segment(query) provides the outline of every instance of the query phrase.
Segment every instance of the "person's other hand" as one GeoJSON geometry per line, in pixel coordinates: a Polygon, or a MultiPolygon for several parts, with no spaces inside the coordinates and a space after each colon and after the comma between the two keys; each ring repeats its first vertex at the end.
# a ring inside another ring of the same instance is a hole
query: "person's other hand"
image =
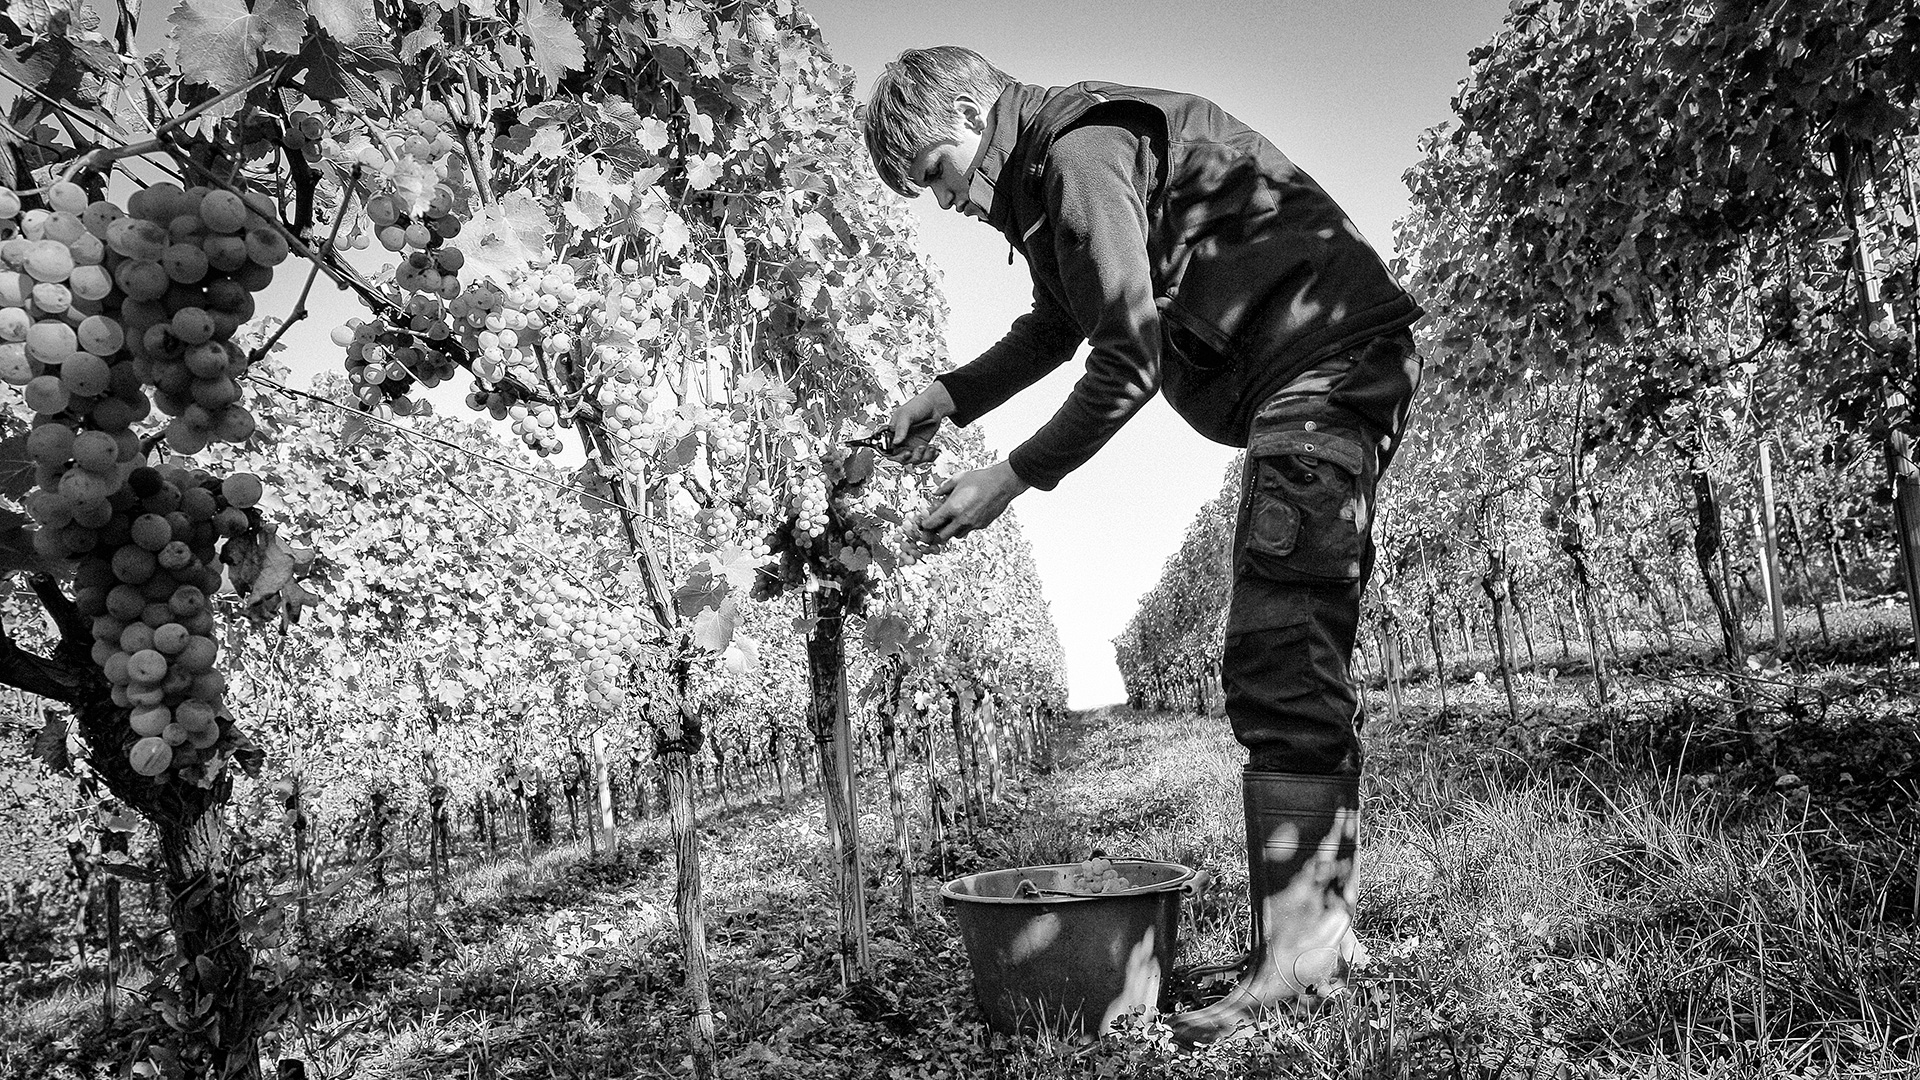
{"type": "Polygon", "coordinates": [[[936,545],[987,526],[1001,515],[1015,497],[1027,490],[1029,485],[1022,481],[1005,460],[988,467],[964,473],[947,480],[934,493],[935,503],[917,522],[919,541],[924,544],[936,545]]]}
{"type": "Polygon", "coordinates": [[[955,405],[944,385],[937,381],[892,411],[889,424],[890,437],[885,456],[894,461],[909,464],[923,464],[933,460],[938,455],[931,443],[938,430],[940,421],[955,412],[955,405]]]}

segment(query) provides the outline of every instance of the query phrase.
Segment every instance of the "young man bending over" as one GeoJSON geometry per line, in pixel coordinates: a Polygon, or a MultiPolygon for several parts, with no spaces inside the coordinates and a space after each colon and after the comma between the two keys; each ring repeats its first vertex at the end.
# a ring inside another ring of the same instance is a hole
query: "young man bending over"
{"type": "Polygon", "coordinates": [[[1176,1036],[1189,1043],[1223,1038],[1269,1009],[1309,1006],[1339,988],[1359,947],[1352,930],[1361,763],[1360,698],[1349,671],[1363,590],[1375,559],[1370,530],[1376,484],[1399,442],[1420,371],[1408,327],[1422,314],[1338,206],[1267,140],[1200,96],[1095,82],[1053,89],[1017,83],[970,49],[946,46],[906,52],[877,80],[867,107],[865,138],[880,178],[903,196],[930,190],[941,206],[991,224],[1028,260],[1034,305],[981,357],[942,376],[891,414],[894,457],[921,460],[941,418],[968,425],[1091,345],[1085,372],[1056,414],[1004,461],[951,479],[919,524],[926,540],[939,543],[986,526],[1028,488],[1050,489],[1093,455],[1157,391],[1205,438],[1248,449],[1231,562],[1234,576],[1222,667],[1227,716],[1250,758],[1243,772],[1254,946],[1235,989],[1214,1005],[1173,1017],[1176,1036]]]}

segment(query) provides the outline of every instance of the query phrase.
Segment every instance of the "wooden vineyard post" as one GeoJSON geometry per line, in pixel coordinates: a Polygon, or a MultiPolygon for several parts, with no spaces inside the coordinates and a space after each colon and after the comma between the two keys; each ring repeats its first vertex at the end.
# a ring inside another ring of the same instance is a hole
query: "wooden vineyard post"
{"type": "Polygon", "coordinates": [[[604,730],[596,728],[590,738],[596,811],[593,824],[599,835],[599,849],[609,857],[615,855],[615,821],[610,767],[604,730]]]}
{"type": "Polygon", "coordinates": [[[1778,539],[1778,519],[1775,498],[1770,444],[1763,440],[1760,444],[1758,457],[1759,501],[1758,525],[1763,543],[1764,564],[1773,624],[1776,651],[1783,656],[1788,649],[1784,605],[1784,584],[1781,572],[1778,539]]]}
{"type": "Polygon", "coordinates": [[[1504,561],[1500,554],[1490,547],[1488,551],[1489,567],[1482,580],[1483,590],[1489,599],[1495,660],[1507,703],[1510,719],[1516,726],[1519,722],[1517,702],[1513,686],[1508,637],[1504,614],[1504,605],[1508,584],[1508,578],[1504,561]]]}

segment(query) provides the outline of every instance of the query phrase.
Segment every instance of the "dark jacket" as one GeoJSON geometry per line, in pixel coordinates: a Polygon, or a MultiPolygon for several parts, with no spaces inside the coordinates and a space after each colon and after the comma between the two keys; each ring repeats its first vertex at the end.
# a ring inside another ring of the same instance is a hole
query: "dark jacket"
{"type": "Polygon", "coordinates": [[[993,107],[976,172],[993,186],[989,221],[1027,258],[1034,285],[1034,308],[978,360],[940,377],[956,404],[955,422],[967,425],[1070,358],[1083,339],[1092,345],[1086,372],[1058,414],[1009,456],[1016,474],[1034,487],[1049,488],[1089,458],[1158,390],[1199,433],[1219,443],[1244,447],[1251,414],[1264,399],[1321,358],[1416,321],[1421,313],[1333,200],[1268,141],[1205,99],[1175,92],[1082,82],[1062,89],[1014,84],[993,107]]]}

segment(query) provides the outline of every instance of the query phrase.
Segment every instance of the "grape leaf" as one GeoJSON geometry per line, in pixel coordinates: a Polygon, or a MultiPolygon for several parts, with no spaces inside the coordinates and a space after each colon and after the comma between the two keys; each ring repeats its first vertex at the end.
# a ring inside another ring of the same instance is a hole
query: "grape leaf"
{"type": "Polygon", "coordinates": [[[897,615],[889,614],[868,619],[863,630],[864,640],[876,655],[883,656],[905,653],[911,635],[908,623],[897,615]]]}
{"type": "Polygon", "coordinates": [[[453,242],[479,274],[504,286],[516,269],[524,269],[532,257],[543,252],[552,224],[540,202],[526,192],[516,191],[480,211],[453,242]]]}
{"type": "Polygon", "coordinates": [[[675,590],[674,597],[677,610],[682,617],[692,617],[702,612],[712,610],[724,604],[729,590],[729,585],[726,579],[715,579],[703,564],[690,570],[687,581],[675,590]]]}
{"type": "Polygon", "coordinates": [[[9,510],[0,509],[0,576],[20,572],[48,572],[50,567],[34,548],[28,529],[30,522],[25,515],[9,510]]]}
{"type": "Polygon", "coordinates": [[[759,568],[766,560],[752,549],[736,544],[727,544],[717,549],[709,555],[708,562],[713,572],[717,573],[735,588],[746,588],[753,585],[758,575],[759,568]]]}
{"type": "Polygon", "coordinates": [[[27,431],[0,441],[0,493],[17,501],[22,499],[35,487],[36,477],[35,464],[27,448],[27,431]]]}
{"type": "Polygon", "coordinates": [[[342,42],[353,42],[371,26],[374,14],[368,0],[309,0],[308,9],[318,25],[335,39],[342,42]]]}
{"type": "Polygon", "coordinates": [[[34,735],[33,755],[54,771],[62,773],[70,771],[71,763],[67,745],[68,723],[66,719],[48,708],[45,712],[44,727],[34,735]]]}
{"type": "Polygon", "coordinates": [[[687,158],[686,167],[689,186],[696,190],[706,190],[718,183],[724,171],[725,163],[719,154],[709,153],[687,158]]]}
{"type": "Polygon", "coordinates": [[[398,54],[403,64],[412,64],[422,53],[432,49],[439,49],[445,46],[445,37],[437,27],[423,27],[407,34],[402,40],[398,54]]]}
{"type": "Polygon", "coordinates": [[[697,647],[716,653],[726,650],[732,639],[739,620],[738,607],[732,599],[727,599],[716,608],[703,611],[695,617],[692,629],[692,640],[697,647]]]}
{"type": "Polygon", "coordinates": [[[576,30],[562,7],[547,0],[531,0],[523,6],[524,15],[522,28],[531,46],[532,61],[550,86],[557,85],[565,72],[583,69],[585,62],[584,48],[576,30]]]}
{"type": "Polygon", "coordinates": [[[379,84],[398,85],[400,60],[377,29],[370,29],[352,42],[340,42],[324,34],[308,37],[297,61],[297,68],[306,72],[301,86],[309,96],[322,101],[347,100],[363,110],[378,113],[387,109],[379,84]]]}
{"type": "Polygon", "coordinates": [[[743,634],[737,634],[725,652],[723,662],[726,670],[735,675],[747,675],[758,669],[759,663],[759,642],[750,636],[743,634]]]}
{"type": "MultiPolygon", "coordinates": [[[[562,208],[569,223],[582,230],[596,229],[605,222],[612,202],[614,187],[597,161],[590,157],[582,159],[576,166],[573,181],[573,198],[562,208]]],[[[542,129],[542,133],[558,131],[558,124],[542,129]]]]}
{"type": "MultiPolygon", "coordinates": [[[[240,0],[181,0],[170,15],[181,74],[188,81],[204,84],[221,93],[244,83],[258,72],[263,52],[288,57],[300,53],[307,22],[307,12],[300,0],[261,0],[252,11],[240,0]]],[[[231,103],[236,110],[241,102],[231,103]]]]}

